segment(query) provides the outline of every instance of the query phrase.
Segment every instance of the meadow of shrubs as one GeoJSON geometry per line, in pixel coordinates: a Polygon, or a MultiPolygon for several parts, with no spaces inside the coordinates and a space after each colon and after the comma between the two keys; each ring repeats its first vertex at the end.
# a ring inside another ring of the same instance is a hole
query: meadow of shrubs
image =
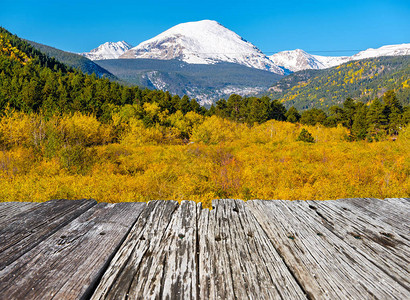
{"type": "Polygon", "coordinates": [[[232,121],[216,116],[204,116],[195,112],[166,114],[162,113],[152,104],[147,103],[143,108],[147,114],[166,122],[167,126],[157,125],[146,127],[134,112],[134,106],[127,105],[113,115],[110,123],[102,123],[95,116],[79,113],[49,116],[8,110],[0,120],[0,201],[43,201],[59,198],[91,198],[105,202],[142,201],[157,199],[193,200],[203,202],[205,207],[210,207],[213,198],[263,199],[316,199],[320,200],[353,197],[408,197],[410,193],[410,128],[403,127],[394,139],[387,137],[377,142],[349,141],[349,130],[340,125],[330,128],[319,125],[312,126],[274,120],[252,125],[232,121]],[[304,141],[301,137],[302,130],[310,134],[309,141],[304,141]]]}

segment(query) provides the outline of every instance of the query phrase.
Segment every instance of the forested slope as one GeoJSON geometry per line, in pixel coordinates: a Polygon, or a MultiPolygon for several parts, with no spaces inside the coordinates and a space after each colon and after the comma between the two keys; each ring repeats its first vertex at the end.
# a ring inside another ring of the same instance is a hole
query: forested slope
{"type": "Polygon", "coordinates": [[[380,97],[388,90],[394,90],[399,101],[402,105],[410,103],[410,56],[397,56],[395,57],[382,57],[349,62],[333,68],[322,70],[307,70],[294,73],[284,78],[272,86],[269,90],[269,96],[274,99],[278,99],[288,107],[294,106],[300,110],[308,109],[313,107],[325,109],[326,110],[333,105],[339,105],[348,97],[365,102],[371,101],[376,97],[380,97]]]}

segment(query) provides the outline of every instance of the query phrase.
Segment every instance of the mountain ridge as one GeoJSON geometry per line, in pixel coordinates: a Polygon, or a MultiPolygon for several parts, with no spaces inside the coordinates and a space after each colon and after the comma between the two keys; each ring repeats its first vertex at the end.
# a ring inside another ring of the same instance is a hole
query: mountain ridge
{"type": "Polygon", "coordinates": [[[350,61],[386,56],[399,56],[410,55],[410,43],[402,43],[404,44],[386,45],[375,49],[371,48],[361,51],[351,56],[322,56],[310,54],[303,50],[299,49],[279,52],[268,57],[278,65],[287,69],[293,72],[310,69],[325,69],[337,66],[350,61]]]}
{"type": "Polygon", "coordinates": [[[119,58],[126,58],[130,59],[134,58],[157,59],[165,60],[174,59],[178,59],[187,63],[196,64],[211,64],[222,62],[235,63],[283,75],[284,71],[275,64],[255,46],[219,23],[211,20],[202,20],[202,21],[182,23],[177,25],[142,43],[122,54],[119,58]]]}
{"type": "Polygon", "coordinates": [[[116,80],[115,76],[91,60],[83,56],[74,53],[68,52],[46,45],[35,42],[28,40],[24,40],[38,50],[46,54],[51,57],[53,57],[59,61],[69,66],[74,68],[78,68],[85,73],[90,74],[95,73],[99,77],[106,77],[113,80],[116,80]]]}
{"type": "Polygon", "coordinates": [[[132,46],[126,42],[124,41],[119,41],[117,42],[107,42],[88,52],[79,53],[79,55],[81,55],[91,60],[95,60],[114,59],[119,58],[123,53],[132,48],[132,46]]]}

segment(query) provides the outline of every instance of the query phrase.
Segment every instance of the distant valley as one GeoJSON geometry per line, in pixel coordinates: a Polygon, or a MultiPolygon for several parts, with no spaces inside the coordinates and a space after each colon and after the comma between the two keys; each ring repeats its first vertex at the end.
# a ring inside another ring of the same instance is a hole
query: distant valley
{"type": "Polygon", "coordinates": [[[409,102],[408,89],[410,44],[389,45],[374,49],[368,49],[351,56],[322,56],[310,54],[300,49],[284,51],[268,56],[251,43],[215,21],[206,20],[197,22],[182,23],[134,47],[125,41],[107,42],[88,52],[73,54],[30,41],[33,46],[64,63],[89,74],[94,73],[122,83],[166,91],[182,96],[186,95],[197,100],[200,104],[208,106],[223,98],[227,98],[234,93],[242,96],[257,95],[266,95],[279,100],[289,107],[293,105],[300,109],[318,107],[326,109],[333,104],[340,104],[347,96],[368,101],[382,94],[387,88],[396,90],[400,99],[405,103],[409,102]],[[370,70],[368,64],[373,65],[370,70]]]}

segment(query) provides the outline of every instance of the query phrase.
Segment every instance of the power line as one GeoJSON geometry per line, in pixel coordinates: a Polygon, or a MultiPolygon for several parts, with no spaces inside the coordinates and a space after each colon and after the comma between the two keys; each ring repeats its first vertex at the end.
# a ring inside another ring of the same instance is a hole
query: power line
{"type": "MultiPolygon", "coordinates": [[[[349,50],[302,50],[308,53],[326,53],[343,52],[359,52],[364,50],[358,49],[353,49],[349,50]]],[[[263,53],[273,53],[284,52],[282,51],[268,51],[266,52],[263,53]]],[[[287,51],[291,51],[293,50],[289,50],[287,51]]]]}
{"type": "MultiPolygon", "coordinates": [[[[357,49],[354,49],[350,50],[302,50],[308,53],[327,53],[346,52],[358,52],[363,51],[365,50],[357,49]]],[[[241,54],[245,55],[248,54],[252,54],[249,52],[188,52],[186,53],[193,54],[241,54]]],[[[283,50],[279,51],[261,51],[262,53],[267,54],[273,54],[286,51],[295,51],[293,50],[283,50]]]]}

